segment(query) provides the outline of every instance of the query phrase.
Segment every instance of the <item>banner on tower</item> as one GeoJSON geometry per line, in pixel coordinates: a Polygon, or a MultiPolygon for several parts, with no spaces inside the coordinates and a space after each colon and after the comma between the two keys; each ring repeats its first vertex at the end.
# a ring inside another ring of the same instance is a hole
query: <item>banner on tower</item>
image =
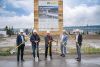
{"type": "Polygon", "coordinates": [[[48,31],[46,30],[54,31],[58,31],[59,29],[58,15],[58,0],[39,0],[38,3],[39,19],[38,17],[39,21],[39,31],[48,31]]]}

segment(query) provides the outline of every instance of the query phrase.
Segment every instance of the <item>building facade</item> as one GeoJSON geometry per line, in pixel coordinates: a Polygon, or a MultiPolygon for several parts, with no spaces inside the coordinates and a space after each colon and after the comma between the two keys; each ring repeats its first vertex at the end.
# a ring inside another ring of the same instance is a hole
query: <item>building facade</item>
{"type": "Polygon", "coordinates": [[[77,26],[65,27],[63,28],[69,32],[71,32],[75,29],[78,29],[83,30],[84,33],[100,33],[100,25],[95,25],[91,26],[77,26]]]}

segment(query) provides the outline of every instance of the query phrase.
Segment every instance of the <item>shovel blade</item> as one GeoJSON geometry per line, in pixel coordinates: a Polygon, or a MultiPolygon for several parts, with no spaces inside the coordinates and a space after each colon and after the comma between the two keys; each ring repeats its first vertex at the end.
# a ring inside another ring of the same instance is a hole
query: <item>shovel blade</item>
{"type": "Polygon", "coordinates": [[[47,55],[47,61],[50,61],[51,60],[49,55],[48,57],[47,55]]]}
{"type": "Polygon", "coordinates": [[[9,52],[11,53],[9,54],[14,54],[15,51],[13,50],[9,52]]]}
{"type": "Polygon", "coordinates": [[[35,62],[38,62],[38,57],[35,57],[35,62]]]}
{"type": "Polygon", "coordinates": [[[13,54],[15,52],[11,51],[10,50],[10,54],[13,54]]]}

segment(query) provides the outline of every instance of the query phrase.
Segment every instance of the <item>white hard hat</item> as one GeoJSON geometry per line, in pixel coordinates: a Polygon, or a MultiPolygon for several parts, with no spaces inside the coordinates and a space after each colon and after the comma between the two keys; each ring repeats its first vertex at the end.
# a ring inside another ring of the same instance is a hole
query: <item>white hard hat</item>
{"type": "Polygon", "coordinates": [[[63,30],[63,32],[66,32],[66,30],[63,30]]]}
{"type": "Polygon", "coordinates": [[[36,28],[35,30],[34,28],[33,32],[37,32],[36,28]]]}
{"type": "Polygon", "coordinates": [[[20,29],[20,32],[24,32],[23,29],[20,29]]]}
{"type": "Polygon", "coordinates": [[[47,33],[50,33],[49,29],[48,31],[47,29],[47,33]]]}
{"type": "Polygon", "coordinates": [[[75,32],[80,32],[80,29],[76,29],[75,32]]]}

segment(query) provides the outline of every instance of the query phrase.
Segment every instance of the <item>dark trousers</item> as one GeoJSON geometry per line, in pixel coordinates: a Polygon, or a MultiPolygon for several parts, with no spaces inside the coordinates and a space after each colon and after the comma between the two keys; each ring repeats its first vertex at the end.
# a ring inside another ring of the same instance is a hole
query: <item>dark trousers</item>
{"type": "Polygon", "coordinates": [[[52,59],[52,47],[51,49],[52,46],[51,45],[49,46],[45,46],[45,58],[47,58],[48,52],[48,47],[49,47],[49,54],[52,59]]]}
{"type": "Polygon", "coordinates": [[[83,44],[79,43],[76,43],[77,53],[78,57],[77,57],[80,61],[81,59],[81,45],[83,44]]]}
{"type": "Polygon", "coordinates": [[[39,45],[36,46],[36,44],[32,44],[33,56],[35,59],[37,53],[37,55],[38,59],[39,57],[39,45]]]}
{"type": "Polygon", "coordinates": [[[21,60],[23,60],[24,50],[24,46],[26,45],[22,44],[19,48],[18,46],[17,55],[17,61],[19,61],[20,57],[20,53],[21,55],[21,60]]]}

